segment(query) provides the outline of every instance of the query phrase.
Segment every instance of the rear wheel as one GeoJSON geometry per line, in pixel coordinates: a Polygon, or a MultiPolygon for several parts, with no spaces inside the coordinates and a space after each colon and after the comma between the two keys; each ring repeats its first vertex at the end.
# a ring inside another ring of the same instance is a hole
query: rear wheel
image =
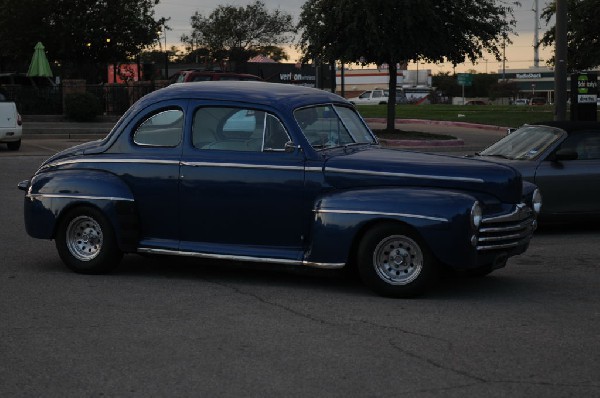
{"type": "Polygon", "coordinates": [[[104,215],[97,209],[90,207],[79,207],[71,210],[62,218],[58,226],[55,242],[59,255],[65,264],[73,271],[86,274],[97,274],[109,272],[119,264],[122,254],[118,247],[112,227],[104,215]]]}
{"type": "Polygon", "coordinates": [[[7,144],[7,148],[14,151],[19,150],[21,145],[21,140],[17,140],[19,141],[9,142],[7,144]]]}
{"type": "Polygon", "coordinates": [[[389,297],[411,297],[422,294],[437,274],[437,264],[419,235],[406,226],[393,224],[381,224],[368,231],[359,245],[358,256],[358,271],[364,283],[378,294],[389,297]]]}

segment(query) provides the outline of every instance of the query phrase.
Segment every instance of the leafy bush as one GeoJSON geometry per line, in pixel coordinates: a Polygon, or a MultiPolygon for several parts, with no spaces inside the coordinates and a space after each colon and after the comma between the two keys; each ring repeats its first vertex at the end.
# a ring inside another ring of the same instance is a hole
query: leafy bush
{"type": "Polygon", "coordinates": [[[65,114],[68,118],[78,122],[87,122],[92,121],[102,112],[102,108],[100,100],[92,94],[88,93],[77,93],[75,94],[70,94],[65,97],[65,114]]]}

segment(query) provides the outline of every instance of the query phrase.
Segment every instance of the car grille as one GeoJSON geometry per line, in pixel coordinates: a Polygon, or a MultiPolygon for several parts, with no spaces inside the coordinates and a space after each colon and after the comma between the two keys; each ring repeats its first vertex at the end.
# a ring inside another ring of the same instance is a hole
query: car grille
{"type": "Polygon", "coordinates": [[[477,250],[492,250],[509,249],[525,243],[529,241],[537,225],[535,215],[532,209],[523,203],[520,203],[513,212],[505,215],[494,217],[484,218],[480,228],[477,243],[477,250]]]}

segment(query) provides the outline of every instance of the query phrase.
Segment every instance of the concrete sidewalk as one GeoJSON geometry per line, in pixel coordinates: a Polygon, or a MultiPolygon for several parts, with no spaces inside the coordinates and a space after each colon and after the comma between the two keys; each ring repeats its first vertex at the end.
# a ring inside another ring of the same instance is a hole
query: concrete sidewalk
{"type": "Polygon", "coordinates": [[[63,116],[45,115],[23,115],[23,139],[35,139],[46,138],[53,139],[90,137],[90,139],[95,139],[106,136],[106,135],[118,121],[118,117],[104,116],[98,117],[96,121],[83,123],[66,120],[63,116]]]}

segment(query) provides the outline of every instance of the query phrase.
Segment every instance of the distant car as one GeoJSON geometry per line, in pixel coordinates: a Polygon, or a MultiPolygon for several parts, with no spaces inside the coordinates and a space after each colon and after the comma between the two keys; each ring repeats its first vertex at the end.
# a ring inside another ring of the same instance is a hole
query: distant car
{"type": "Polygon", "coordinates": [[[526,125],[516,130],[488,148],[478,153],[477,157],[512,166],[520,172],[525,180],[535,183],[539,188],[544,200],[540,218],[547,221],[558,220],[566,221],[593,216],[600,216],[600,122],[567,122],[547,122],[540,124],[526,125]]]}
{"type": "Polygon", "coordinates": [[[547,100],[544,98],[532,98],[530,101],[530,105],[545,105],[547,104],[547,100]]]}
{"type": "Polygon", "coordinates": [[[15,151],[19,149],[21,145],[22,131],[22,120],[14,102],[8,100],[7,96],[0,91],[0,143],[6,143],[9,150],[13,150],[15,151]]]}
{"type": "Polygon", "coordinates": [[[345,99],[323,90],[275,83],[251,82],[206,82],[173,85],[147,95],[132,106],[105,139],[76,146],[46,159],[31,179],[18,184],[25,193],[24,215],[27,232],[34,238],[54,239],[59,256],[68,267],[79,273],[102,273],[115,268],[124,253],[154,254],[335,269],[346,267],[357,271],[365,284],[381,295],[396,297],[413,296],[422,292],[435,278],[441,266],[481,275],[505,266],[508,258],[526,251],[536,225],[536,212],[541,204],[535,185],[523,181],[513,168],[482,161],[381,148],[362,118],[345,99]]]}
{"type": "Polygon", "coordinates": [[[359,96],[347,99],[349,102],[355,105],[376,105],[387,104],[389,96],[389,90],[376,89],[374,90],[369,90],[362,93],[359,96]]]}
{"type": "Polygon", "coordinates": [[[487,103],[483,101],[479,100],[470,100],[466,102],[465,105],[487,105],[487,103]]]}
{"type": "Polygon", "coordinates": [[[182,70],[171,76],[170,83],[182,83],[204,81],[256,81],[263,81],[260,77],[254,75],[238,73],[217,71],[210,71],[193,69],[191,70],[182,70]]]}
{"type": "Polygon", "coordinates": [[[527,99],[517,99],[512,103],[515,105],[529,105],[529,100],[527,99]]]}

